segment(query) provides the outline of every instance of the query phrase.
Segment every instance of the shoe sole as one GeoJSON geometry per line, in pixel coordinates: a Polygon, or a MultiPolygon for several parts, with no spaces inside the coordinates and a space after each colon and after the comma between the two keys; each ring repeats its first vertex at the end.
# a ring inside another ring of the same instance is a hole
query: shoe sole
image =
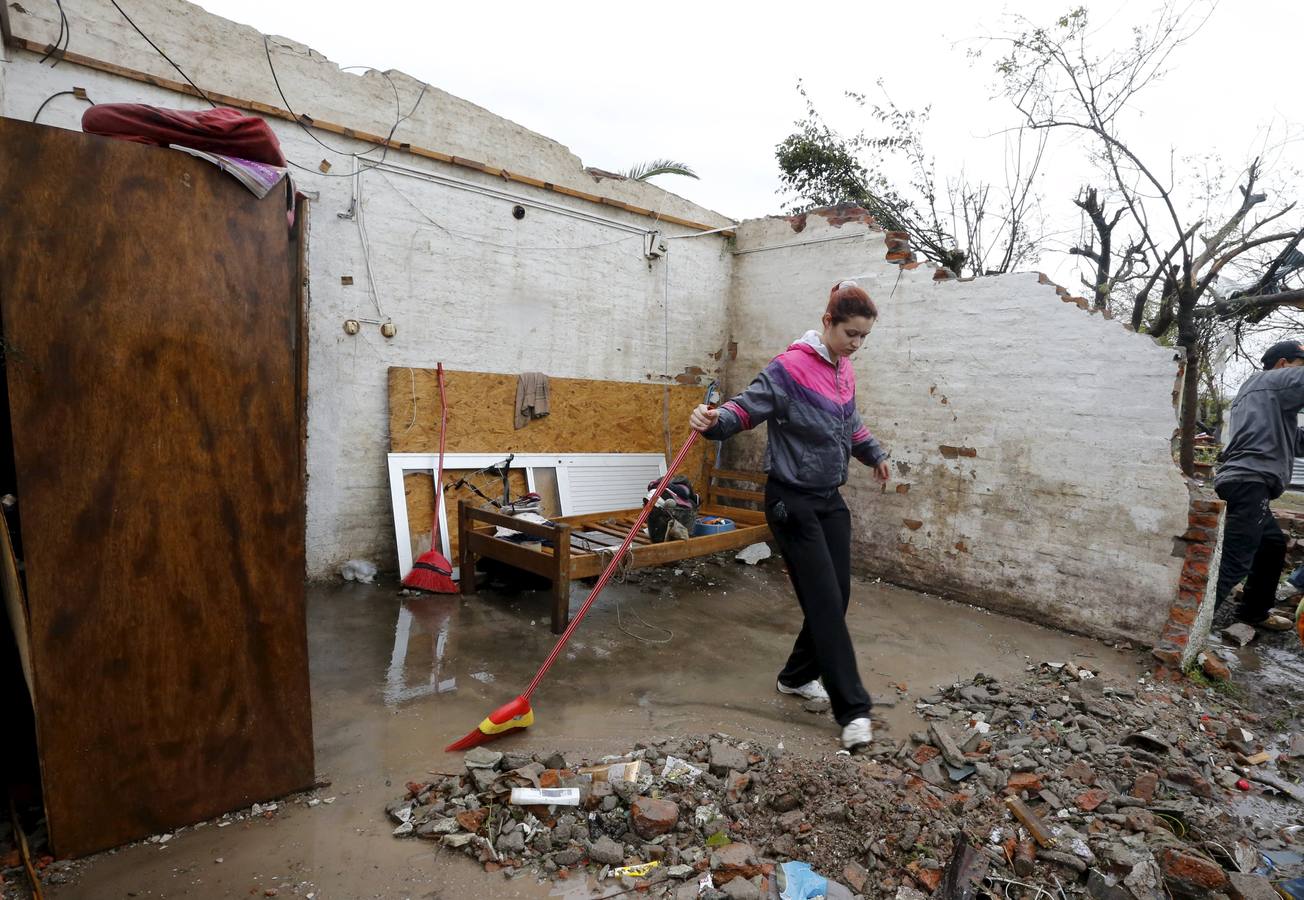
{"type": "Polygon", "coordinates": [[[776,690],[780,693],[785,695],[797,697],[807,701],[822,701],[829,702],[829,696],[808,696],[795,689],[785,687],[781,682],[776,681],[776,690]]]}

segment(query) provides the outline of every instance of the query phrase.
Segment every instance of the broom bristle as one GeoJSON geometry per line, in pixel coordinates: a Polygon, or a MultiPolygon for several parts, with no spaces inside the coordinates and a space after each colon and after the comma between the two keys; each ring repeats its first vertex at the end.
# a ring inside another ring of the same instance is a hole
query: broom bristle
{"type": "Polygon", "coordinates": [[[442,555],[434,551],[429,551],[417,559],[402,583],[406,588],[433,593],[443,593],[447,594],[458,593],[459,589],[451,577],[451,566],[442,555]]]}
{"type": "Polygon", "coordinates": [[[453,743],[445,747],[445,752],[458,752],[468,750],[488,742],[501,735],[492,735],[486,734],[477,728],[464,737],[453,743]]]}

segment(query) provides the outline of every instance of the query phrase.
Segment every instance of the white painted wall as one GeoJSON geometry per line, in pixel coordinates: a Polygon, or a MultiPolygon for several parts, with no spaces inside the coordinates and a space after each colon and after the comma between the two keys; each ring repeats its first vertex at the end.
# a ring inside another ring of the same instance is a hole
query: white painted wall
{"type": "MultiPolygon", "coordinates": [[[[427,366],[639,381],[696,366],[715,374],[721,365],[712,356],[731,336],[740,346],[728,377],[735,389],[818,319],[833,281],[857,276],[880,305],[883,315],[859,361],[861,413],[892,452],[896,479],[886,494],[857,466],[845,492],[854,515],[857,565],[862,571],[1082,632],[1149,640],[1159,633],[1182,562],[1172,555],[1172,537],[1185,531],[1187,494],[1167,449],[1173,428],[1171,352],[1067,303],[1031,275],[934,284],[930,267],[906,272],[884,260],[884,235],[856,223],[836,227],[814,214],[800,233],[785,218],[753,221],[740,228],[736,255],[719,235],[673,241],[668,262],[643,259],[641,236],[583,218],[596,215],[638,229],[650,227],[646,218],[391,151],[386,163],[404,167],[362,177],[362,202],[376,290],[373,301],[356,217],[350,158],[325,150],[294,124],[270,120],[290,159],[312,168],[325,157],[331,174],[296,171],[296,181],[311,196],[308,573],[322,577],[353,555],[394,563],[385,461],[388,439],[386,372],[390,366],[427,366]],[[514,195],[530,208],[522,222],[511,217],[512,201],[434,182],[431,174],[514,195]],[[391,319],[399,334],[386,341],[373,323],[353,338],[341,330],[345,318],[391,319]],[[974,448],[975,457],[945,458],[943,446],[974,448]]],[[[719,227],[729,221],[648,184],[594,179],[565,147],[433,87],[395,138],[719,227]]],[[[282,107],[264,57],[262,35],[179,0],[159,0],[132,13],[202,87],[282,107]]],[[[393,89],[381,74],[350,75],[302,45],[274,38],[277,71],[295,110],[382,134],[393,124],[393,89]]],[[[0,114],[29,120],[44,98],[77,85],[95,100],[199,108],[199,100],[72,65],[40,66],[34,54],[11,50],[0,68],[0,114]]],[[[74,51],[171,79],[177,75],[103,0],[85,0],[68,6],[74,51]]],[[[58,33],[47,3],[32,12],[10,10],[17,35],[48,42],[58,33]]],[[[41,116],[45,123],[77,129],[84,105],[61,96],[41,116]]],[[[729,452],[746,464],[758,465],[763,432],[737,439],[729,452]]],[[[390,73],[406,112],[421,88],[401,73],[390,73]]],[[[332,147],[360,153],[367,145],[322,133],[332,147]]]]}
{"type": "MultiPolygon", "coordinates": [[[[854,276],[876,301],[882,316],[856,362],[861,416],[892,454],[893,481],[884,493],[856,462],[844,494],[853,513],[855,564],[861,571],[1079,632],[1152,641],[1158,634],[1173,599],[1182,559],[1173,555],[1173,538],[1185,531],[1188,495],[1168,448],[1175,420],[1171,397],[1175,372],[1172,352],[1059,298],[1053,286],[1040,284],[1035,274],[935,283],[930,265],[907,271],[885,261],[884,235],[858,223],[835,227],[813,214],[800,234],[783,217],[749,222],[739,228],[729,330],[740,347],[728,381],[734,391],[806,329],[817,327],[833,283],[854,276]],[[974,448],[976,456],[943,457],[943,446],[974,448]],[[913,531],[905,520],[924,523],[913,531]]],[[[729,447],[741,464],[758,464],[764,437],[760,429],[729,447]]]]}
{"type": "MultiPolygon", "coordinates": [[[[307,557],[310,576],[327,576],[352,556],[394,565],[395,551],[384,456],[388,448],[387,369],[391,366],[434,366],[493,372],[542,371],[553,376],[644,382],[694,366],[717,372],[721,364],[709,356],[723,345],[731,258],[720,235],[672,241],[669,262],[644,260],[641,235],[565,214],[565,209],[675,236],[691,230],[393,151],[385,161],[410,171],[367,172],[362,185],[364,216],[376,289],[372,300],[356,217],[348,217],[354,190],[350,158],[325,150],[293,123],[270,119],[288,159],[313,168],[324,158],[332,163],[330,175],[294,170],[297,186],[313,198],[310,216],[310,282],[307,557]],[[515,202],[422,180],[425,172],[520,196],[529,209],[521,222],[510,215],[515,202]],[[373,323],[351,338],[341,328],[345,318],[391,319],[398,335],[387,341],[373,323]],[[528,206],[533,202],[563,208],[562,212],[528,206]]],[[[651,185],[593,178],[564,146],[432,87],[395,138],[719,227],[730,221],[651,185]]],[[[261,34],[178,0],[163,0],[131,9],[134,19],[205,89],[283,107],[267,65],[261,34]]],[[[394,96],[381,74],[351,75],[304,46],[274,38],[276,72],[296,111],[372,132],[387,133],[394,122],[394,96]]],[[[177,108],[202,108],[202,101],[67,63],[40,66],[36,55],[12,49],[0,67],[0,114],[29,120],[46,97],[78,85],[96,102],[141,102],[177,108]]],[[[106,0],[64,4],[71,20],[73,51],[171,79],[180,77],[127,24],[106,0]]],[[[32,3],[30,12],[10,11],[15,34],[43,42],[55,39],[54,4],[32,3]]],[[[41,122],[78,130],[84,103],[60,96],[42,112],[41,122]]],[[[415,103],[421,85],[391,71],[405,113],[415,103]]],[[[332,147],[359,153],[369,145],[328,134],[317,135],[332,147]]]]}

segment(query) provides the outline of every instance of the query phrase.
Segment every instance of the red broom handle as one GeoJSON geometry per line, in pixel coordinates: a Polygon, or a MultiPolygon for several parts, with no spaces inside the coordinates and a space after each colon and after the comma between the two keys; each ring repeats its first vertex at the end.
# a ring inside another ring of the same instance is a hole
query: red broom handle
{"type": "Polygon", "coordinates": [[[612,576],[617,566],[624,556],[672,478],[682,464],[700,436],[699,432],[693,431],[668,468],[667,472],[652,495],[644,506],[618,551],[605,568],[584,603],[537,672],[522,696],[528,701],[562,651],[564,647],[612,576]]]}
{"type": "Polygon", "coordinates": [[[444,458],[447,416],[442,363],[437,363],[437,382],[439,391],[441,410],[441,418],[439,452],[436,477],[434,484],[434,508],[432,528],[431,551],[440,552],[439,537],[440,512],[443,504],[443,492],[442,475],[444,458]]]}

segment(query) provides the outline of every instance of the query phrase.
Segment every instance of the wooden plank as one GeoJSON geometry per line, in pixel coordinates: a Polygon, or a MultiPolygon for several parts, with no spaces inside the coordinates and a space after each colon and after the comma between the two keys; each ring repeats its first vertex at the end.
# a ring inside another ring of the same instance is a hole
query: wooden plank
{"type": "MultiPolygon", "coordinates": [[[[553,184],[543,180],[511,172],[505,169],[358,129],[303,114],[295,115],[287,110],[264,103],[208,90],[203,92],[216,104],[254,112],[270,117],[302,124],[323,131],[355,139],[500,178],[561,194],[602,206],[613,207],[629,213],[702,231],[714,230],[715,226],[641,207],[615,199],[553,184]]],[[[154,75],[75,52],[61,54],[61,61],[194,97],[200,97],[201,93],[187,83],[154,75]]],[[[8,38],[7,44],[43,55],[48,47],[32,40],[14,35],[8,38]]],[[[732,229],[718,231],[722,238],[733,237],[735,233],[732,229]]]]}
{"type": "MultiPolygon", "coordinates": [[[[602,523],[594,523],[589,526],[588,530],[595,530],[623,539],[629,534],[629,526],[622,528],[602,523]]],[[[641,531],[633,537],[636,544],[647,544],[651,543],[650,539],[641,531]]]]}
{"type": "Polygon", "coordinates": [[[17,645],[22,669],[30,697],[34,699],[33,677],[30,656],[29,612],[23,589],[7,519],[0,513],[0,579],[6,611],[17,645]]]}
{"type": "Polygon", "coordinates": [[[552,578],[554,569],[551,551],[544,552],[548,548],[533,548],[496,538],[480,532],[474,532],[465,539],[471,553],[494,559],[547,578],[552,578]]]}
{"type": "MultiPolygon", "coordinates": [[[[772,536],[767,525],[756,525],[736,529],[725,533],[695,537],[685,541],[672,541],[635,547],[631,549],[632,557],[631,565],[635,568],[640,568],[708,555],[713,553],[742,548],[756,542],[770,540],[772,536]]],[[[591,558],[583,559],[572,558],[571,572],[573,578],[591,577],[600,573],[610,559],[610,555],[595,555],[591,558]]]]}
{"type": "Polygon", "coordinates": [[[754,502],[763,502],[765,496],[763,492],[748,490],[730,488],[718,486],[712,486],[709,491],[712,496],[753,501],[754,502]]]}
{"type": "Polygon", "coordinates": [[[712,478],[751,482],[763,486],[769,478],[765,473],[712,468],[709,473],[712,478]]]}
{"type": "MultiPolygon", "coordinates": [[[[462,540],[457,555],[459,562],[459,582],[460,592],[464,595],[471,595],[477,593],[476,557],[467,541],[462,540]]],[[[470,505],[465,501],[460,501],[456,506],[459,525],[459,535],[470,535],[475,529],[470,516],[470,505]]]]}
{"type": "Polygon", "coordinates": [[[595,545],[591,542],[576,534],[572,534],[570,542],[571,554],[572,558],[582,555],[593,553],[595,545]]]}
{"type": "Polygon", "coordinates": [[[702,556],[746,546],[770,538],[769,528],[764,526],[752,526],[718,534],[695,537],[685,541],[671,541],[639,547],[633,549],[635,567],[651,566],[673,561],[702,556]]]}
{"type": "Polygon", "coordinates": [[[468,507],[468,516],[471,521],[477,523],[483,522],[496,527],[503,527],[546,540],[552,540],[558,537],[561,530],[544,524],[517,518],[491,509],[468,507]]]}
{"type": "Polygon", "coordinates": [[[699,517],[719,516],[733,519],[738,525],[766,525],[764,513],[760,511],[713,504],[705,504],[699,508],[699,517]]]}
{"type": "Polygon", "coordinates": [[[552,633],[559,634],[564,631],[569,620],[570,576],[570,528],[563,526],[558,529],[558,539],[555,544],[553,558],[551,628],[552,633]]]}
{"type": "Polygon", "coordinates": [[[300,366],[298,264],[280,193],[260,200],[209,163],[173,151],[0,118],[0,296],[26,570],[38,742],[50,839],[58,856],[82,855],[308,787],[314,778],[304,599],[304,485],[301,476],[300,366]]]}

